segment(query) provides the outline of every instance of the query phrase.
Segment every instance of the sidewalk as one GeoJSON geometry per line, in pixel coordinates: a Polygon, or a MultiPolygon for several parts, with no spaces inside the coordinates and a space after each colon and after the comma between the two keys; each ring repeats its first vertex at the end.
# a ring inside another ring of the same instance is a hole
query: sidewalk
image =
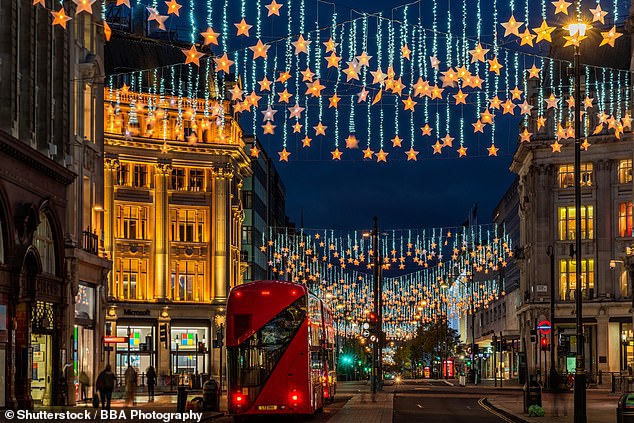
{"type": "Polygon", "coordinates": [[[392,423],[393,411],[393,393],[385,392],[379,392],[374,395],[368,392],[363,392],[353,396],[333,417],[328,420],[328,423],[356,423],[360,422],[367,423],[392,423]]]}
{"type": "MultiPolygon", "coordinates": [[[[561,396],[560,410],[559,414],[565,414],[560,416],[556,416],[554,398],[553,394],[548,392],[542,392],[542,405],[545,411],[545,417],[530,417],[524,413],[523,406],[523,393],[510,393],[497,395],[493,395],[487,398],[489,405],[517,422],[542,422],[569,423],[573,422],[573,394],[572,391],[561,396]]],[[[587,392],[586,410],[588,422],[597,423],[612,423],[616,421],[616,409],[620,394],[614,394],[602,389],[588,389],[587,392]]]]}

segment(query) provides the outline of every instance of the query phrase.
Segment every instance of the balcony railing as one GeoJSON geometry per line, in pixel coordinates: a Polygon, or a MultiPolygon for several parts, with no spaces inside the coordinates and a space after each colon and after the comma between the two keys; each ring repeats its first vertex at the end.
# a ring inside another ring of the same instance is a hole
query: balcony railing
{"type": "Polygon", "coordinates": [[[97,255],[99,254],[99,238],[97,234],[89,231],[82,231],[82,249],[87,252],[97,255]]]}

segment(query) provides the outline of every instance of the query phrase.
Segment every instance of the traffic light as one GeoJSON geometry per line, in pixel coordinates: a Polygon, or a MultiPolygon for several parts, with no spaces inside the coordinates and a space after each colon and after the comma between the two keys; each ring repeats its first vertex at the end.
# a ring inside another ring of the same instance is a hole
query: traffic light
{"type": "Polygon", "coordinates": [[[160,323],[159,328],[159,338],[161,343],[163,343],[163,344],[166,349],[169,348],[168,339],[169,341],[168,330],[168,324],[166,323],[160,323]]]}
{"type": "Polygon", "coordinates": [[[494,351],[499,349],[498,346],[497,340],[498,342],[498,340],[496,335],[493,335],[492,338],[491,346],[493,347],[494,351]]]}
{"type": "Polygon", "coordinates": [[[543,351],[547,351],[550,349],[549,346],[548,338],[544,337],[542,337],[540,343],[542,352],[543,351]]]}
{"type": "Polygon", "coordinates": [[[206,351],[205,343],[201,341],[199,341],[198,344],[198,352],[201,353],[205,353],[206,351]]]}
{"type": "Polygon", "coordinates": [[[378,317],[377,313],[373,312],[368,313],[368,318],[369,328],[371,333],[376,333],[378,326],[378,317]]]}

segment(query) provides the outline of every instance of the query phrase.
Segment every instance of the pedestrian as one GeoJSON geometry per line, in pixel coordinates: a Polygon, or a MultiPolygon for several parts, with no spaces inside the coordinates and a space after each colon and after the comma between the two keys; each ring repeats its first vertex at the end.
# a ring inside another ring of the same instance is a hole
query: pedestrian
{"type": "Polygon", "coordinates": [[[553,391],[554,405],[554,416],[568,416],[568,403],[567,399],[568,393],[568,388],[566,383],[557,376],[553,391]]]}
{"type": "Polygon", "coordinates": [[[87,389],[90,385],[90,379],[88,375],[82,370],[79,375],[78,377],[78,381],[80,385],[80,400],[83,401],[87,401],[87,389]]]}
{"type": "Polygon", "coordinates": [[[154,400],[154,388],[156,384],[156,376],[157,378],[156,372],[153,366],[150,365],[146,371],[147,384],[148,390],[148,402],[153,402],[154,400]]]}
{"type": "Polygon", "coordinates": [[[102,409],[110,410],[112,394],[116,383],[116,378],[114,374],[111,369],[111,366],[108,364],[102,372],[98,376],[96,383],[96,388],[98,392],[99,396],[101,400],[102,409]]]}
{"type": "Polygon", "coordinates": [[[133,367],[129,365],[125,373],[126,399],[126,406],[135,405],[135,398],[137,374],[133,367]]]}

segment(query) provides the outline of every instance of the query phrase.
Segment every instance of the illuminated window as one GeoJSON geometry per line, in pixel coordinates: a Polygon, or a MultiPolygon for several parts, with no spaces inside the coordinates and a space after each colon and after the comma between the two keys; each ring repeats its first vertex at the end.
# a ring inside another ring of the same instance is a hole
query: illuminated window
{"type": "MultiPolygon", "coordinates": [[[[575,296],[576,282],[576,264],[575,260],[565,259],[567,260],[560,260],[559,289],[560,289],[560,299],[565,301],[568,300],[574,300],[575,296]]],[[[581,286],[583,299],[589,299],[594,298],[594,282],[595,278],[594,271],[594,259],[581,259],[581,286]]]]}
{"type": "Polygon", "coordinates": [[[189,185],[188,187],[189,191],[194,191],[196,192],[204,190],[204,169],[189,169],[189,185]]]}
{"type": "Polygon", "coordinates": [[[147,166],[143,164],[138,165],[134,165],[133,174],[133,187],[147,187],[147,183],[148,179],[147,174],[147,166]]]}
{"type": "Polygon", "coordinates": [[[55,274],[55,256],[54,241],[51,228],[48,219],[45,214],[40,212],[39,216],[40,218],[40,222],[33,236],[33,242],[39,253],[42,266],[42,272],[50,274],[55,274]]]}
{"type": "MultiPolygon", "coordinates": [[[[574,206],[570,206],[568,207],[559,207],[558,210],[559,236],[559,240],[574,240],[576,232],[576,224],[575,222],[576,210],[574,206]]],[[[593,206],[581,206],[581,231],[582,239],[594,239],[594,227],[593,206]]]]}
{"type": "Polygon", "coordinates": [[[172,263],[171,276],[171,299],[174,301],[201,301],[203,298],[202,289],[204,284],[205,268],[206,262],[202,261],[183,260],[172,263]]]}
{"type": "Polygon", "coordinates": [[[119,167],[117,171],[117,177],[116,184],[119,185],[127,185],[128,183],[128,176],[130,168],[130,165],[127,163],[120,163],[119,167]]]}
{"type": "MultiPolygon", "coordinates": [[[[574,165],[569,164],[565,165],[561,165],[559,169],[558,175],[559,187],[562,188],[574,187],[574,165]]],[[[593,167],[592,163],[582,163],[581,166],[581,186],[592,186],[593,180],[593,167]]]]}
{"type": "Polygon", "coordinates": [[[205,217],[206,213],[204,210],[188,209],[171,209],[171,240],[181,242],[205,242],[205,217]]]}
{"type": "Polygon", "coordinates": [[[632,237],[632,228],[633,224],[632,213],[632,209],[633,207],[632,202],[624,202],[619,204],[619,214],[618,218],[619,226],[619,237],[632,237]]]}
{"type": "Polygon", "coordinates": [[[147,275],[148,259],[137,259],[119,258],[115,267],[115,279],[116,291],[118,298],[129,300],[140,300],[147,299],[147,275]]]}
{"type": "Polygon", "coordinates": [[[116,218],[117,220],[117,237],[127,239],[148,239],[148,208],[144,206],[128,205],[118,205],[116,218]]]}
{"type": "Polygon", "coordinates": [[[172,182],[171,189],[176,190],[185,190],[185,173],[186,173],[184,168],[173,168],[172,171],[171,184],[172,182]]]}
{"type": "Polygon", "coordinates": [[[628,159],[626,160],[620,160],[618,167],[618,175],[619,183],[621,184],[632,183],[632,159],[628,159]]]}

